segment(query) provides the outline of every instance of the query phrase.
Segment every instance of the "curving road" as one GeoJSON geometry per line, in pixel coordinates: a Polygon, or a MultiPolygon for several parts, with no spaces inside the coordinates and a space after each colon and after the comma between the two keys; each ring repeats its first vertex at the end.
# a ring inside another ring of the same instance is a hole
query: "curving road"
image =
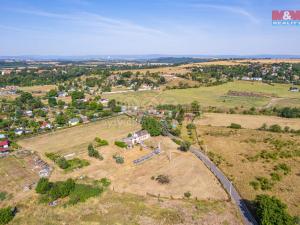
{"type": "MultiPolygon", "coordinates": [[[[246,225],[258,225],[258,224],[245,204],[243,200],[233,185],[230,181],[218,167],[199,149],[195,147],[191,146],[190,148],[190,152],[191,152],[204,163],[207,168],[212,172],[222,185],[231,197],[231,198],[237,206],[246,225]]],[[[167,127],[163,126],[164,129],[167,133],[170,138],[175,139],[181,140],[181,139],[169,133],[167,127]]]]}
{"type": "Polygon", "coordinates": [[[257,223],[255,219],[252,215],[243,201],[241,197],[235,188],[229,180],[218,168],[202,151],[194,147],[190,147],[190,152],[191,152],[205,164],[220,182],[223,186],[224,188],[229,194],[238,207],[241,214],[246,225],[257,225],[257,223]]]}

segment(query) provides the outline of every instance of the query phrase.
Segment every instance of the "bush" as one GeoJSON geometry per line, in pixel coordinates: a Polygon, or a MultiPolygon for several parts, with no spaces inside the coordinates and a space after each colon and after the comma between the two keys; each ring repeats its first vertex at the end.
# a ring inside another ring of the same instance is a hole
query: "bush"
{"type": "Polygon", "coordinates": [[[40,178],[35,189],[37,193],[41,194],[45,194],[51,189],[52,185],[47,178],[40,178]]]}
{"type": "Polygon", "coordinates": [[[114,155],[113,157],[115,160],[117,164],[123,164],[124,162],[124,158],[123,157],[118,155],[114,155]]]}
{"type": "Polygon", "coordinates": [[[1,208],[0,211],[0,225],[3,225],[9,223],[14,217],[14,211],[12,207],[7,207],[5,208],[1,208]]]}
{"type": "Polygon", "coordinates": [[[189,198],[191,197],[191,193],[189,191],[184,193],[184,197],[189,198]]]}
{"type": "Polygon", "coordinates": [[[273,183],[268,180],[270,179],[263,177],[256,177],[256,180],[259,182],[261,190],[271,190],[273,186],[273,183]]]}
{"type": "Polygon", "coordinates": [[[70,166],[68,162],[64,157],[61,157],[57,159],[56,162],[58,166],[62,169],[66,169],[70,166]]]}
{"type": "Polygon", "coordinates": [[[227,127],[229,128],[236,129],[240,129],[243,127],[239,124],[233,123],[232,122],[230,126],[227,127]]]}
{"type": "Polygon", "coordinates": [[[96,150],[94,148],[92,144],[89,144],[88,149],[88,155],[91,157],[98,158],[96,159],[103,160],[103,156],[96,150]]]}
{"type": "Polygon", "coordinates": [[[6,199],[7,195],[7,193],[5,192],[0,192],[0,201],[2,201],[6,199]]]}
{"type": "Polygon", "coordinates": [[[196,128],[195,124],[189,123],[191,124],[189,124],[185,127],[190,130],[192,129],[196,129],[196,128]]]}
{"type": "Polygon", "coordinates": [[[282,225],[294,225],[293,219],[286,211],[287,208],[285,204],[280,201],[280,200],[273,196],[272,197],[267,195],[258,195],[255,200],[255,208],[257,216],[258,216],[259,222],[262,225],[281,224],[282,225]]]}
{"type": "Polygon", "coordinates": [[[182,151],[187,152],[189,149],[191,145],[191,143],[187,141],[184,141],[180,143],[180,145],[179,149],[182,151]]]}
{"type": "Polygon", "coordinates": [[[100,180],[101,184],[105,187],[108,187],[111,183],[111,181],[107,178],[103,178],[100,180]]]}
{"type": "Polygon", "coordinates": [[[170,181],[169,177],[165,175],[158,175],[155,180],[159,182],[157,183],[164,184],[168,184],[170,181]]]}
{"type": "Polygon", "coordinates": [[[108,141],[103,139],[98,138],[97,136],[95,139],[96,143],[97,141],[97,146],[101,147],[102,146],[107,146],[108,145],[108,141]]]}
{"type": "Polygon", "coordinates": [[[126,148],[127,146],[128,145],[124,142],[120,141],[115,141],[115,145],[122,148],[126,148]]]}
{"type": "Polygon", "coordinates": [[[282,129],[280,125],[274,124],[275,125],[271,125],[268,130],[272,132],[277,132],[278,133],[282,132],[282,129]]]}
{"type": "Polygon", "coordinates": [[[252,186],[254,190],[258,190],[260,186],[260,184],[256,181],[251,181],[249,184],[252,186]]]}
{"type": "Polygon", "coordinates": [[[280,174],[276,173],[275,174],[274,172],[270,174],[272,180],[275,181],[280,181],[282,177],[281,176],[280,174]]]}
{"type": "Polygon", "coordinates": [[[275,172],[276,171],[283,171],[284,175],[286,175],[290,173],[291,171],[291,167],[284,163],[282,163],[277,165],[274,167],[275,172]]]}
{"type": "Polygon", "coordinates": [[[100,195],[103,191],[104,190],[98,187],[94,187],[90,185],[80,184],[75,184],[75,186],[74,190],[70,193],[69,198],[70,198],[69,203],[69,204],[73,205],[79,202],[83,202],[87,200],[89,198],[94,197],[100,195]]]}

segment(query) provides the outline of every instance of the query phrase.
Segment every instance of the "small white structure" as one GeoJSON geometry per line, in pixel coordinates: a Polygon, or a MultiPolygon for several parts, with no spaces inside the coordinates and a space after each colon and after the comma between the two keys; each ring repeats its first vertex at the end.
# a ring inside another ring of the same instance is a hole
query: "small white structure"
{"type": "Polygon", "coordinates": [[[78,122],[80,122],[78,118],[73,118],[69,120],[68,123],[70,126],[74,126],[78,124],[80,123],[78,122]]]}
{"type": "Polygon", "coordinates": [[[17,128],[14,132],[15,134],[20,136],[21,135],[26,132],[25,131],[23,128],[17,128]]]}
{"type": "Polygon", "coordinates": [[[150,138],[150,134],[145,130],[141,130],[139,131],[138,131],[132,134],[132,136],[128,137],[123,139],[122,141],[126,143],[129,148],[133,147],[133,145],[141,143],[145,140],[149,139],[150,138]]]}
{"type": "Polygon", "coordinates": [[[31,110],[27,110],[26,112],[25,110],[25,115],[30,117],[33,116],[33,112],[31,110]]]}
{"type": "Polygon", "coordinates": [[[299,88],[295,87],[290,87],[289,91],[290,90],[292,92],[299,92],[299,88]]]}

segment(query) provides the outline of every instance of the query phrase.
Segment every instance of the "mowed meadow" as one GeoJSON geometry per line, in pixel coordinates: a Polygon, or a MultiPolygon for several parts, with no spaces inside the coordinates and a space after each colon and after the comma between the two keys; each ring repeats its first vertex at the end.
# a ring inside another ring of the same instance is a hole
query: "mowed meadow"
{"type": "Polygon", "coordinates": [[[182,89],[152,91],[134,92],[118,94],[107,94],[103,96],[111,99],[115,99],[131,106],[154,106],[160,104],[187,104],[197,100],[202,106],[206,107],[211,106],[228,108],[229,107],[242,107],[246,108],[255,107],[277,106],[281,107],[293,105],[294,106],[300,106],[300,93],[290,92],[289,89],[290,85],[284,84],[268,84],[259,82],[235,81],[216,86],[182,89]],[[228,94],[229,91],[258,93],[262,95],[257,97],[241,96],[233,96],[228,94]]]}
{"type": "Polygon", "coordinates": [[[135,121],[126,116],[120,116],[116,117],[78,126],[55,131],[51,133],[40,135],[30,138],[19,140],[18,143],[19,145],[28,150],[33,150],[43,155],[46,153],[51,153],[51,152],[63,154],[63,155],[75,153],[79,153],[83,151],[86,151],[89,143],[93,142],[95,137],[99,137],[107,140],[111,142],[126,137],[130,133],[136,131],[140,129],[140,125],[135,121]]]}

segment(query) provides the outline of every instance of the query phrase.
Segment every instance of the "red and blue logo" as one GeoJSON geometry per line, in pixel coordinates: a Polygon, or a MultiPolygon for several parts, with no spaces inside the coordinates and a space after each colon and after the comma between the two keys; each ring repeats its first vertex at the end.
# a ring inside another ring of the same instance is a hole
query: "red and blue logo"
{"type": "Polygon", "coordinates": [[[300,25],[300,10],[273,10],[272,13],[272,24],[275,25],[300,25]]]}

